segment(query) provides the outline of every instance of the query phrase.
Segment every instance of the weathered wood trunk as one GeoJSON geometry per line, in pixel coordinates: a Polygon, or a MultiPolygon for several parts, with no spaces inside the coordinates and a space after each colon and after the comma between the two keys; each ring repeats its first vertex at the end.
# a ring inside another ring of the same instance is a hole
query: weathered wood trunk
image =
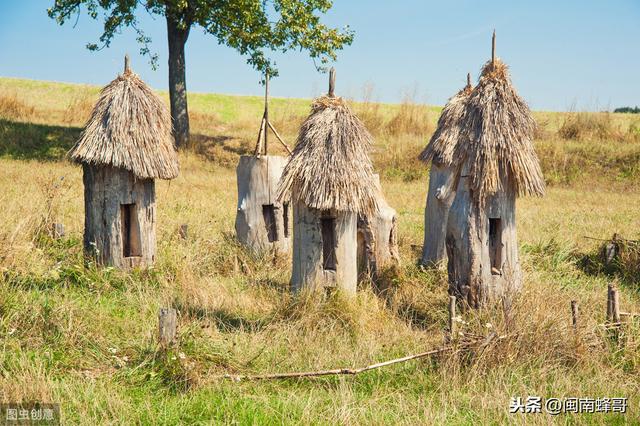
{"type": "Polygon", "coordinates": [[[272,251],[280,253],[288,253],[290,244],[290,227],[289,223],[290,211],[289,204],[281,204],[276,201],[277,185],[287,160],[286,158],[277,156],[242,156],[236,169],[238,194],[237,214],[235,225],[237,237],[240,242],[257,253],[272,251]]]}
{"type": "Polygon", "coordinates": [[[426,267],[438,266],[446,261],[446,251],[445,247],[446,233],[449,212],[455,196],[455,170],[449,167],[436,165],[432,163],[430,171],[428,192],[425,210],[424,241],[421,261],[420,264],[426,267]]]}
{"type": "Polygon", "coordinates": [[[375,175],[376,183],[376,191],[377,201],[379,209],[372,217],[367,217],[363,215],[358,215],[358,274],[361,279],[368,276],[375,280],[377,274],[381,269],[390,264],[399,264],[399,252],[397,240],[397,213],[387,202],[383,195],[381,185],[379,179],[379,175],[375,175]]]}
{"type": "Polygon", "coordinates": [[[309,208],[302,203],[295,203],[293,213],[293,266],[291,282],[291,287],[294,292],[306,289],[338,288],[349,294],[355,294],[357,283],[357,214],[351,212],[321,211],[309,208]]]}
{"type": "Polygon", "coordinates": [[[155,262],[156,244],[155,184],[153,179],[136,179],[132,172],[122,169],[105,166],[85,165],[83,167],[83,174],[85,209],[84,250],[88,255],[95,258],[98,264],[125,269],[151,266],[155,262]]]}
{"type": "Polygon", "coordinates": [[[488,198],[483,208],[474,202],[468,184],[468,177],[463,175],[460,179],[455,199],[450,211],[446,236],[446,245],[448,260],[449,292],[464,301],[472,307],[480,307],[501,298],[509,299],[522,287],[522,276],[518,256],[515,216],[515,194],[502,192],[488,198]]]}

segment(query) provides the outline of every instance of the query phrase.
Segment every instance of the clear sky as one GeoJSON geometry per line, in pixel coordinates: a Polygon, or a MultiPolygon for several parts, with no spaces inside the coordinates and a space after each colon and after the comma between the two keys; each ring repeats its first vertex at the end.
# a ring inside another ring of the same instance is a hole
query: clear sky
{"type": "MultiPolygon", "coordinates": [[[[388,0],[335,0],[334,7],[324,20],[327,24],[340,27],[347,24],[355,31],[354,43],[338,54],[336,92],[343,96],[361,99],[366,85],[373,86],[373,100],[398,103],[406,93],[416,93],[416,101],[441,105],[463,85],[468,71],[476,79],[481,65],[490,57],[490,38],[493,27],[497,32],[497,55],[510,65],[514,82],[521,95],[537,110],[593,110],[640,105],[640,0],[567,0],[505,1],[455,0],[450,1],[388,0]]],[[[0,0],[0,76],[105,85],[121,70],[124,53],[131,54],[133,69],[155,88],[167,89],[167,56],[166,25],[162,17],[152,18],[142,10],[142,26],[153,39],[152,49],[159,54],[159,68],[153,72],[146,58],[140,56],[133,31],[127,30],[117,36],[109,49],[91,53],[85,48],[86,42],[97,42],[103,24],[83,14],[74,29],[72,21],[60,27],[45,14],[54,1],[30,0],[0,0]]],[[[189,91],[237,94],[261,94],[260,77],[235,50],[219,45],[199,28],[194,28],[187,43],[187,86],[189,91]]],[[[311,98],[325,90],[327,77],[316,72],[312,61],[301,52],[275,55],[280,76],[272,82],[272,96],[311,98]]]]}

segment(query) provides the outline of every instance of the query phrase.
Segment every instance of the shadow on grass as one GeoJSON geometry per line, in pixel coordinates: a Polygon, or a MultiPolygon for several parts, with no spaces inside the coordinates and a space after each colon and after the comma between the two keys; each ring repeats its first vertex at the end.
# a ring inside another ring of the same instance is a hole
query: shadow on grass
{"type": "Polygon", "coordinates": [[[576,266],[584,273],[591,276],[603,276],[611,280],[615,280],[630,289],[640,292],[640,264],[637,257],[632,258],[624,256],[614,259],[608,264],[604,262],[603,254],[601,250],[597,252],[585,253],[576,253],[576,266]]]}
{"type": "Polygon", "coordinates": [[[187,306],[178,304],[176,307],[185,316],[202,320],[209,320],[218,327],[220,331],[226,332],[239,331],[257,332],[264,328],[267,324],[268,320],[264,318],[249,318],[221,308],[212,310],[194,306],[187,306]]]}
{"type": "Polygon", "coordinates": [[[192,134],[190,143],[193,150],[198,154],[202,156],[207,160],[225,165],[228,163],[236,163],[239,156],[252,153],[253,149],[248,141],[243,140],[240,138],[229,135],[222,135],[210,136],[199,134],[192,134]]]}
{"type": "Polygon", "coordinates": [[[68,151],[78,139],[82,130],[81,128],[18,122],[4,119],[0,119],[0,156],[6,156],[18,159],[29,160],[51,161],[63,159],[68,151]]]}

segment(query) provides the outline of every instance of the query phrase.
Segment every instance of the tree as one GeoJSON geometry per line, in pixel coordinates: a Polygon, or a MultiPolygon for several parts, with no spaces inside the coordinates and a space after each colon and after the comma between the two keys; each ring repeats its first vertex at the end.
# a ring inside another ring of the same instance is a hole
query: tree
{"type": "Polygon", "coordinates": [[[260,72],[276,76],[278,70],[267,55],[273,51],[285,52],[294,49],[307,50],[319,70],[328,62],[336,59],[336,52],[353,41],[353,33],[348,26],[341,30],[328,27],[320,22],[319,14],[325,14],[332,6],[332,0],[149,0],[145,2],[141,0],[55,0],[54,6],[48,9],[48,15],[60,25],[80,17],[84,8],[92,19],[97,20],[102,16],[104,27],[98,43],[87,43],[87,49],[98,50],[109,46],[114,36],[128,26],[136,32],[141,54],[149,56],[153,68],[157,66],[158,56],[150,50],[151,40],[139,26],[138,7],[151,14],[163,16],[167,22],[170,107],[173,121],[176,146],[182,147],[188,144],[189,126],[185,72],[185,46],[192,26],[199,26],[207,33],[215,37],[219,43],[236,49],[240,54],[248,57],[247,62],[260,72]]]}

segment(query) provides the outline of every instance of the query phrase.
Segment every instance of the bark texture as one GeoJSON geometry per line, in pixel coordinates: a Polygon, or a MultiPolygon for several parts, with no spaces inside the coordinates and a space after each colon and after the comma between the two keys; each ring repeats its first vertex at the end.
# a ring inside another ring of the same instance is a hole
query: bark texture
{"type": "Polygon", "coordinates": [[[448,262],[449,292],[472,307],[477,308],[501,298],[510,299],[514,293],[520,290],[522,285],[522,276],[519,262],[515,218],[515,195],[501,192],[489,197],[482,208],[474,201],[470,191],[468,178],[463,172],[449,216],[446,237],[446,246],[448,262]]]}
{"type": "Polygon", "coordinates": [[[278,183],[287,159],[279,156],[241,156],[236,170],[237,178],[238,200],[235,225],[237,238],[243,244],[257,253],[272,251],[280,253],[288,253],[290,245],[290,220],[291,214],[289,205],[276,202],[276,192],[278,183]]]}
{"type": "Polygon", "coordinates": [[[124,269],[152,266],[155,261],[156,245],[155,182],[151,179],[137,180],[132,173],[126,170],[107,166],[94,166],[84,164],[83,175],[85,206],[84,248],[86,253],[95,258],[98,264],[124,269]]]}
{"type": "Polygon", "coordinates": [[[432,162],[430,171],[428,192],[425,211],[424,239],[422,255],[420,264],[427,267],[440,266],[446,259],[446,251],[445,246],[447,223],[450,209],[455,197],[455,174],[453,168],[444,166],[439,166],[432,162]]]}
{"type": "Polygon", "coordinates": [[[378,209],[372,216],[358,215],[358,271],[361,279],[368,276],[375,280],[379,271],[386,266],[393,263],[399,264],[399,252],[397,240],[397,213],[387,202],[383,195],[378,174],[374,175],[376,182],[376,197],[378,209]]]}
{"type": "Polygon", "coordinates": [[[188,145],[189,137],[189,121],[187,101],[185,45],[189,35],[190,25],[188,24],[182,28],[175,16],[168,10],[166,18],[167,24],[168,46],[169,53],[168,57],[170,106],[176,147],[180,148],[188,145]]]}
{"type": "Polygon", "coordinates": [[[293,240],[293,266],[291,282],[292,291],[296,292],[305,289],[339,288],[349,294],[355,294],[357,285],[357,214],[352,212],[328,212],[328,215],[334,218],[335,234],[334,244],[335,258],[335,270],[324,269],[323,258],[323,233],[320,221],[327,212],[309,208],[300,202],[294,205],[293,240]]]}

